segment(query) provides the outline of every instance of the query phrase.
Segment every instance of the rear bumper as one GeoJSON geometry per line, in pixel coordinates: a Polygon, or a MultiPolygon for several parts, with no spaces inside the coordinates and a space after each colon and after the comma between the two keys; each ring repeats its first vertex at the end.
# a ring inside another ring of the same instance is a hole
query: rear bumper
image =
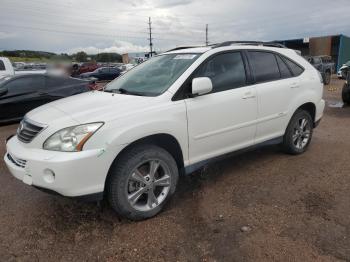
{"type": "Polygon", "coordinates": [[[316,122],[320,121],[323,116],[324,111],[325,107],[325,100],[321,99],[317,105],[316,103],[315,122],[316,122]]]}

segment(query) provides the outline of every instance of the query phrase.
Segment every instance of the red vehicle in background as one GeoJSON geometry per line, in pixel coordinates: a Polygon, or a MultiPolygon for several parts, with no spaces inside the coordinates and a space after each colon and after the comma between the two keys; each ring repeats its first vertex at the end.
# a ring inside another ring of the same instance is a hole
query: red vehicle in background
{"type": "Polygon", "coordinates": [[[87,62],[80,65],[78,64],[74,64],[72,67],[72,71],[71,76],[77,76],[83,73],[91,72],[95,71],[98,67],[97,63],[95,62],[87,62]]]}

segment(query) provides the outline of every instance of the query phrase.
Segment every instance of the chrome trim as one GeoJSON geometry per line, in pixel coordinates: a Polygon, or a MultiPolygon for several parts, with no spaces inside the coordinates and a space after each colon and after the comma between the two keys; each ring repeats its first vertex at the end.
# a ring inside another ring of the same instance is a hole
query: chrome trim
{"type": "Polygon", "coordinates": [[[42,124],[30,119],[25,116],[20,123],[16,133],[19,140],[24,143],[30,143],[36,137],[44,130],[48,127],[48,125],[42,124]],[[33,129],[35,126],[38,130],[33,129]],[[29,125],[30,125],[33,126],[32,128],[28,126],[29,125]],[[26,125],[25,126],[26,122],[28,125],[26,125]]]}

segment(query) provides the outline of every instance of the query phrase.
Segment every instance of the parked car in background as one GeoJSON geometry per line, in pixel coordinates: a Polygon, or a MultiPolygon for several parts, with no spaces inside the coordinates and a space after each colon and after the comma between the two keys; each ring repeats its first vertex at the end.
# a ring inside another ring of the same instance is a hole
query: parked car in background
{"type": "Polygon", "coordinates": [[[130,70],[131,69],[135,67],[135,65],[133,64],[125,64],[123,65],[122,65],[118,68],[121,70],[121,74],[123,74],[130,70]]]}
{"type": "Polygon", "coordinates": [[[341,79],[346,79],[349,71],[350,71],[350,61],[346,62],[348,63],[343,64],[340,68],[337,73],[338,78],[341,79]]]}
{"type": "Polygon", "coordinates": [[[71,76],[77,76],[84,73],[91,72],[95,71],[98,67],[98,64],[95,62],[87,62],[80,65],[78,64],[74,64],[72,67],[72,71],[71,76]]]}
{"type": "Polygon", "coordinates": [[[326,85],[329,85],[331,80],[331,76],[332,74],[335,70],[335,63],[333,62],[332,61],[330,56],[315,56],[311,57],[307,57],[307,59],[321,74],[323,79],[323,83],[326,85]]]}
{"type": "Polygon", "coordinates": [[[41,105],[58,99],[85,92],[95,89],[95,85],[94,82],[85,81],[80,79],[75,79],[70,77],[66,77],[46,75],[31,74],[29,75],[23,75],[3,77],[0,80],[0,123],[16,121],[20,120],[29,111],[41,105]]]}
{"type": "Polygon", "coordinates": [[[121,70],[116,67],[101,67],[92,72],[84,73],[79,75],[79,78],[94,78],[100,81],[103,80],[112,80],[116,78],[121,74],[121,70]]]}
{"type": "Polygon", "coordinates": [[[296,155],[304,153],[310,144],[314,129],[322,118],[325,102],[322,98],[323,86],[320,74],[314,67],[294,51],[271,43],[246,43],[227,42],[217,45],[166,52],[139,65],[106,86],[104,92],[91,92],[53,102],[29,112],[22,122],[15,136],[7,140],[7,152],[4,159],[11,173],[26,184],[65,196],[99,200],[106,197],[114,210],[122,216],[134,220],[146,219],[159,213],[174,193],[180,175],[192,172],[210,160],[231,152],[269,143],[280,143],[287,153],[296,155]]]}
{"type": "Polygon", "coordinates": [[[0,57],[0,76],[13,75],[14,75],[14,69],[11,62],[8,58],[4,57],[0,57]]]}

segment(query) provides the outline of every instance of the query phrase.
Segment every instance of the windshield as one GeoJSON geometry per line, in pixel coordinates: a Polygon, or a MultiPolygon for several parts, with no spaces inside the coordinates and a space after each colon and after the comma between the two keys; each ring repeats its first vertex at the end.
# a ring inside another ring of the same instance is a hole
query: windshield
{"type": "Polygon", "coordinates": [[[168,89],[190,65],[198,58],[199,54],[168,54],[157,56],[137,66],[130,71],[113,81],[106,86],[105,91],[110,92],[118,92],[127,94],[131,94],[147,96],[155,96],[159,95],[168,89]]]}

